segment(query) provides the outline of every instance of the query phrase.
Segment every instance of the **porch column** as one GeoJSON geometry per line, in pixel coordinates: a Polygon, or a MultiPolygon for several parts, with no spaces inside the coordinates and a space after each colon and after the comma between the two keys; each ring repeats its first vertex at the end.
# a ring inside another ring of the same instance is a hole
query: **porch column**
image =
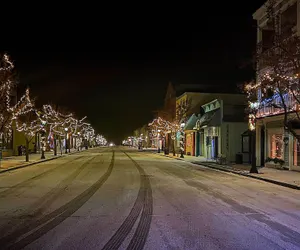
{"type": "Polygon", "coordinates": [[[200,148],[199,145],[200,147],[200,142],[199,138],[200,140],[200,135],[198,129],[195,133],[195,155],[197,158],[200,154],[200,148]]]}
{"type": "Polygon", "coordinates": [[[222,133],[221,126],[220,126],[217,128],[218,134],[217,133],[218,139],[218,151],[219,155],[220,155],[224,154],[222,144],[223,143],[222,140],[222,133]]]}
{"type": "Polygon", "coordinates": [[[261,164],[261,131],[262,125],[258,125],[256,126],[256,130],[255,147],[256,164],[256,166],[260,166],[261,164]]]}
{"type": "Polygon", "coordinates": [[[265,135],[264,142],[265,142],[264,145],[264,150],[265,158],[264,160],[266,160],[266,158],[270,156],[269,150],[270,146],[269,147],[270,143],[268,132],[268,130],[266,126],[265,125],[265,130],[264,137],[265,135]]]}
{"type": "Polygon", "coordinates": [[[290,132],[288,137],[289,139],[288,144],[289,154],[288,152],[289,164],[289,170],[292,170],[293,168],[293,162],[294,146],[294,138],[292,134],[290,132]]]}

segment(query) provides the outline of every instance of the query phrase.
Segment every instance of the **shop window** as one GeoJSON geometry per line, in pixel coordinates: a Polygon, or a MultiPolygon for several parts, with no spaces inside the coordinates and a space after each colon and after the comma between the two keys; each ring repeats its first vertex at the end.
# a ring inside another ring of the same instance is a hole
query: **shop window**
{"type": "Polygon", "coordinates": [[[300,144],[298,140],[296,139],[294,139],[293,152],[293,165],[296,166],[300,166],[300,144]]]}
{"type": "Polygon", "coordinates": [[[281,134],[273,134],[271,137],[271,158],[276,158],[283,159],[283,148],[284,150],[283,135],[281,134]]]}
{"type": "Polygon", "coordinates": [[[191,147],[192,145],[192,136],[189,134],[187,134],[186,137],[186,147],[191,147]]]}

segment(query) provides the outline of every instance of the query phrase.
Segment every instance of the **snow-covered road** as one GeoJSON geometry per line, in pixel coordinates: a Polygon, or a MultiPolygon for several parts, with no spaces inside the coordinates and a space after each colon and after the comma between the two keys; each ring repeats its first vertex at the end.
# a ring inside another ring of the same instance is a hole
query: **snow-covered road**
{"type": "Polygon", "coordinates": [[[96,148],[55,160],[0,174],[0,249],[173,249],[220,249],[224,250],[243,249],[300,249],[300,191],[290,189],[236,175],[221,172],[184,162],[162,157],[155,154],[116,147],[117,148],[96,148]]]}

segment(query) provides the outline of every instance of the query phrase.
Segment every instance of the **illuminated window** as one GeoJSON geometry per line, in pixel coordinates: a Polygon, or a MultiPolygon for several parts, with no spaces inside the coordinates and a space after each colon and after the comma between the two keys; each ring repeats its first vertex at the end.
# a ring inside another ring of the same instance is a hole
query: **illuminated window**
{"type": "Polygon", "coordinates": [[[294,140],[293,151],[294,151],[293,158],[293,162],[294,166],[300,166],[300,145],[297,139],[294,140]]]}
{"type": "Polygon", "coordinates": [[[271,137],[271,158],[276,158],[283,159],[283,150],[284,146],[283,139],[283,135],[281,134],[273,134],[271,137]]]}

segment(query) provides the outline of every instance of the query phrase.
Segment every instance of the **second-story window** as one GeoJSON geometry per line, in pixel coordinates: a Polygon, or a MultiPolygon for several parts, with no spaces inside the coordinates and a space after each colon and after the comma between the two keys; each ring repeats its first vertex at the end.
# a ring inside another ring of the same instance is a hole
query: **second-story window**
{"type": "Polygon", "coordinates": [[[269,28],[262,29],[262,51],[264,51],[273,47],[274,45],[274,39],[275,33],[274,29],[271,28],[273,27],[269,27],[269,28]]]}
{"type": "Polygon", "coordinates": [[[285,38],[291,36],[296,31],[295,28],[297,24],[297,5],[295,2],[294,4],[288,7],[281,15],[281,24],[280,26],[281,30],[281,34],[283,38],[285,38]]]}

